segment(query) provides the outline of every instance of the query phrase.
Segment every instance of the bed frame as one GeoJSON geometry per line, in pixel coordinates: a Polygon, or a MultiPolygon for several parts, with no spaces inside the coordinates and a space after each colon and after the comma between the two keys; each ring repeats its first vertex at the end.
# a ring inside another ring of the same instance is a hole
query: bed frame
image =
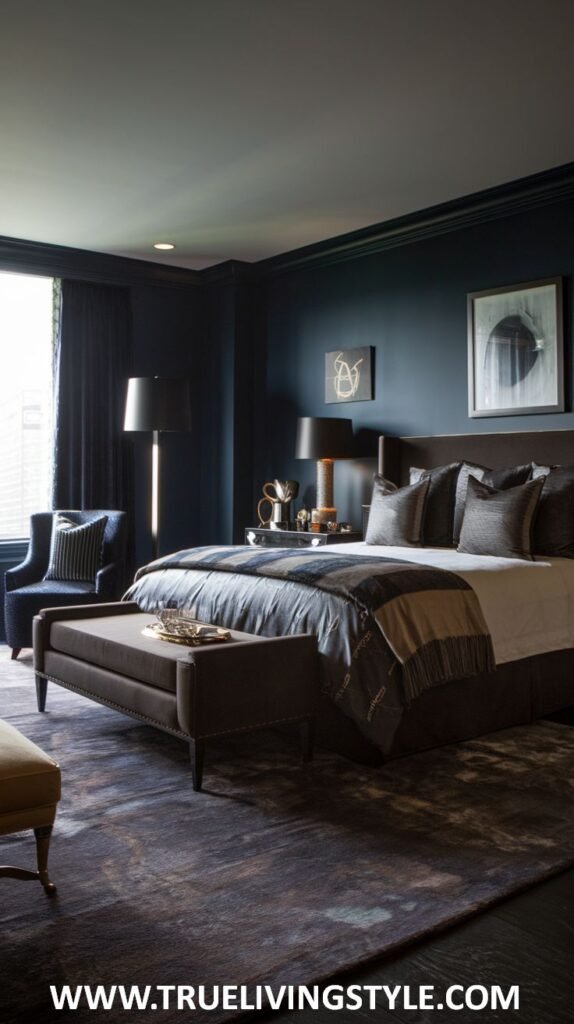
{"type": "MultiPolygon", "coordinates": [[[[563,650],[504,664],[493,673],[453,682],[425,691],[404,714],[389,755],[393,758],[474,737],[515,725],[524,724],[574,705],[574,650],[563,650]]],[[[536,461],[542,464],[574,464],[574,430],[490,433],[418,437],[396,437],[385,435],[379,438],[378,472],[399,485],[408,483],[409,467],[431,468],[464,459],[495,468],[536,461]]],[[[320,740],[357,760],[370,763],[381,763],[381,753],[369,744],[351,721],[343,716],[332,702],[324,700],[320,717],[320,740]]]]}

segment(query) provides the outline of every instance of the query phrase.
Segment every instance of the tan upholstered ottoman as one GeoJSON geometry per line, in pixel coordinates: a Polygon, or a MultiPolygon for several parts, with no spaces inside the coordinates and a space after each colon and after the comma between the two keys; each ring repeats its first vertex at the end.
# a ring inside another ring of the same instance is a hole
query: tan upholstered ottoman
{"type": "Polygon", "coordinates": [[[50,838],[60,795],[60,770],[57,764],[37,746],[4,721],[0,720],[0,836],[31,829],[35,830],[38,870],[34,871],[10,866],[0,866],[0,875],[26,880],[39,880],[48,894],[53,894],[57,889],[48,877],[48,857],[50,838]]]}
{"type": "Polygon", "coordinates": [[[206,741],[223,735],[245,732],[285,723],[299,723],[305,759],[311,758],[313,733],[319,690],[318,655],[315,635],[262,637],[231,630],[231,641],[219,645],[189,648],[142,636],[142,629],[155,619],[151,613],[142,613],[133,601],[93,606],[45,609],[34,619],[34,661],[39,711],[45,710],[48,679],[184,739],[189,743],[193,785],[197,791],[201,788],[206,741]]]}

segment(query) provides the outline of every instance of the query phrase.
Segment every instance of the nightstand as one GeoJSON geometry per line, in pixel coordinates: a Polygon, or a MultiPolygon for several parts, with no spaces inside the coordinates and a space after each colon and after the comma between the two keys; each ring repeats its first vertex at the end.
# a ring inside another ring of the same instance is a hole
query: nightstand
{"type": "Polygon", "coordinates": [[[309,531],[271,530],[267,527],[253,527],[245,529],[245,543],[253,546],[274,547],[316,547],[341,543],[348,543],[362,541],[362,534],[358,532],[316,533],[309,531]]]}

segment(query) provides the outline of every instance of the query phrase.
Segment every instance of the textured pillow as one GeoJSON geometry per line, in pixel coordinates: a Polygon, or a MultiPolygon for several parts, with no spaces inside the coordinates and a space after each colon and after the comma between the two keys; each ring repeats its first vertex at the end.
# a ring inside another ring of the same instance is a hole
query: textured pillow
{"type": "Polygon", "coordinates": [[[103,516],[90,522],[79,525],[60,514],[55,513],[53,519],[49,567],[44,577],[45,580],[87,581],[94,582],[101,565],[104,534],[107,522],[107,516],[103,516]]]}
{"type": "Polygon", "coordinates": [[[497,490],[469,475],[467,496],[458,550],[465,553],[499,556],[509,558],[532,559],[532,529],[544,481],[536,480],[505,490],[497,490]]]}
{"type": "Polygon", "coordinates": [[[422,538],[422,530],[425,504],[431,481],[426,478],[416,483],[399,489],[379,475],[375,475],[374,485],[365,540],[366,544],[375,545],[420,546],[422,538]]]}
{"type": "Polygon", "coordinates": [[[486,467],[466,461],[463,461],[460,466],[456,484],[455,499],[453,534],[453,541],[455,545],[459,542],[465,506],[468,487],[468,479],[471,474],[476,480],[482,480],[484,473],[489,471],[486,467]]]}
{"type": "Polygon", "coordinates": [[[534,527],[533,550],[535,554],[559,557],[574,558],[574,466],[559,466],[553,467],[543,466],[533,463],[533,478],[543,480],[543,487],[534,527]]]}
{"type": "Polygon", "coordinates": [[[423,529],[423,540],[425,545],[432,546],[452,546],[454,521],[456,485],[461,463],[457,462],[428,470],[411,467],[409,471],[409,482],[413,484],[425,478],[429,479],[430,485],[425,510],[423,529]]]}
{"type": "Polygon", "coordinates": [[[460,466],[456,487],[453,537],[455,545],[459,542],[467,492],[469,475],[500,491],[527,482],[531,477],[531,465],[509,467],[497,470],[493,470],[479,464],[463,461],[460,466]]]}
{"type": "Polygon", "coordinates": [[[499,469],[494,469],[486,470],[481,479],[484,483],[493,488],[500,490],[505,490],[526,483],[531,479],[532,473],[532,463],[499,469]]]}

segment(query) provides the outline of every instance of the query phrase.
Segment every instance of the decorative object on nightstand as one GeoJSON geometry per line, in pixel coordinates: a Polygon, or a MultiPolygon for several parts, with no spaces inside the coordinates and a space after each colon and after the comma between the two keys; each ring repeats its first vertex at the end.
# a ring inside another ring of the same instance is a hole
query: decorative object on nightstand
{"type": "Polygon", "coordinates": [[[159,431],[185,432],[191,430],[191,407],[189,381],[184,378],[167,378],[158,376],[150,378],[139,377],[128,379],[124,431],[144,431],[153,433],[152,456],[151,530],[152,538],[152,559],[157,559],[159,552],[158,542],[159,530],[159,431]]]}
{"type": "Polygon", "coordinates": [[[332,522],[336,522],[337,513],[334,507],[333,486],[334,460],[353,458],[353,434],[351,419],[320,417],[299,417],[297,425],[296,450],[295,457],[299,459],[315,459],[317,464],[317,485],[316,508],[312,510],[312,523],[318,524],[332,522]]]}
{"type": "Polygon", "coordinates": [[[297,531],[308,531],[309,527],[310,519],[310,513],[308,509],[303,506],[298,512],[296,518],[297,531]]]}
{"type": "Polygon", "coordinates": [[[299,482],[292,480],[281,481],[277,480],[266,482],[262,488],[263,496],[257,504],[257,515],[261,526],[268,526],[272,529],[289,529],[291,521],[291,501],[297,497],[299,489],[299,482]],[[267,519],[261,509],[266,504],[270,504],[270,513],[267,519]]]}

